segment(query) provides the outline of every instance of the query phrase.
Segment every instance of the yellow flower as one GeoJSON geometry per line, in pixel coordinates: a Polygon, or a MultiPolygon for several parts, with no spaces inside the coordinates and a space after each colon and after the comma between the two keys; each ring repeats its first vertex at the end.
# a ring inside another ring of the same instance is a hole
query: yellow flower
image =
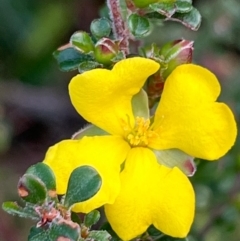
{"type": "Polygon", "coordinates": [[[88,71],[73,78],[70,83],[69,88],[72,103],[81,116],[94,125],[105,131],[105,135],[83,137],[79,140],[66,140],[49,149],[44,161],[53,169],[57,179],[57,190],[60,195],[66,192],[68,178],[72,170],[79,166],[87,164],[95,167],[102,177],[103,183],[99,192],[89,200],[75,205],[74,210],[81,212],[88,212],[104,204],[107,218],[115,232],[124,240],[129,240],[143,233],[152,224],[164,233],[176,237],[185,237],[189,231],[193,220],[195,201],[193,189],[186,175],[192,175],[195,170],[193,162],[193,157],[211,160],[217,159],[225,154],[234,143],[236,135],[236,126],[232,112],[225,104],[215,102],[220,92],[220,86],[215,76],[204,68],[191,64],[181,65],[175,69],[166,81],[162,96],[153,119],[150,119],[145,92],[141,90],[147,78],[158,70],[159,66],[156,62],[143,58],[138,57],[119,61],[112,70],[98,69],[88,71]]]}

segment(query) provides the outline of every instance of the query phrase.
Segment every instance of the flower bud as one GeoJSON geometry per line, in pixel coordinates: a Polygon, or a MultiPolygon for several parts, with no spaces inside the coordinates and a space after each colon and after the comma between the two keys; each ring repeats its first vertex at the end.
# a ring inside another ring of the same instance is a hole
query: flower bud
{"type": "Polygon", "coordinates": [[[79,50],[84,53],[88,53],[94,50],[94,45],[91,38],[88,33],[87,33],[83,31],[77,31],[71,36],[70,40],[70,44],[79,50]]]}
{"type": "Polygon", "coordinates": [[[153,75],[148,78],[147,88],[147,92],[149,97],[149,106],[152,107],[160,96],[162,92],[164,87],[164,83],[167,78],[176,67],[182,64],[190,63],[192,60],[193,45],[193,41],[183,40],[177,40],[166,44],[162,47],[160,51],[158,50],[157,46],[152,45],[151,48],[145,49],[143,50],[145,55],[146,55],[150,58],[154,59],[159,62],[161,66],[159,71],[153,75]]]}
{"type": "Polygon", "coordinates": [[[165,63],[166,61],[167,66],[166,70],[163,73],[163,78],[166,79],[171,72],[178,66],[182,64],[192,63],[193,45],[194,41],[190,41],[182,39],[183,40],[178,40],[174,41],[163,46],[162,50],[161,48],[160,54],[163,56],[165,63]]]}
{"type": "Polygon", "coordinates": [[[119,44],[110,39],[106,38],[102,38],[96,43],[94,52],[95,58],[98,62],[103,64],[105,65],[109,65],[114,62],[111,60],[118,55],[119,50],[119,44]]]}
{"type": "Polygon", "coordinates": [[[195,42],[182,39],[180,40],[176,40],[172,42],[165,44],[162,48],[161,47],[160,54],[164,56],[165,61],[168,62],[173,59],[175,59],[180,63],[178,64],[189,63],[192,61],[193,43],[195,42]]]}

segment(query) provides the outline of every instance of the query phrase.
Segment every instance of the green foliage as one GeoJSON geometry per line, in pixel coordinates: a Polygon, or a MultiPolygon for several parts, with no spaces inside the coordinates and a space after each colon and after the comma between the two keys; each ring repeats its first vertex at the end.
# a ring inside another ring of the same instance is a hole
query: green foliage
{"type": "Polygon", "coordinates": [[[177,21],[181,23],[190,29],[196,31],[200,27],[201,21],[201,16],[199,12],[196,8],[192,8],[192,10],[186,13],[182,13],[182,12],[177,13],[171,18],[173,21],[177,21]]]}
{"type": "Polygon", "coordinates": [[[24,201],[29,202],[34,204],[43,203],[45,200],[47,196],[47,191],[46,187],[42,181],[35,176],[31,174],[26,174],[21,177],[18,184],[18,191],[19,195],[24,201]]]}
{"type": "Polygon", "coordinates": [[[94,45],[92,40],[89,34],[83,31],[77,31],[71,36],[70,40],[70,44],[78,49],[84,53],[88,53],[94,50],[94,45]]]}
{"type": "Polygon", "coordinates": [[[59,202],[56,196],[56,186],[55,177],[51,169],[45,163],[37,163],[29,168],[20,180],[18,186],[18,192],[21,198],[26,202],[25,207],[21,207],[15,202],[3,202],[2,209],[10,214],[26,218],[30,218],[34,220],[38,220],[37,227],[32,227],[28,239],[30,241],[38,241],[42,240],[51,241],[63,239],[74,241],[84,240],[86,238],[90,238],[94,240],[100,240],[104,241],[109,239],[110,235],[105,231],[99,231],[93,232],[88,230],[92,225],[96,224],[100,217],[100,213],[96,210],[86,215],[82,224],[80,219],[74,214],[77,224],[70,219],[71,213],[70,209],[75,203],[84,201],[90,198],[97,193],[101,186],[101,178],[97,172],[92,167],[86,166],[76,168],[71,174],[66,195],[59,202]]]}
{"type": "Polygon", "coordinates": [[[68,186],[64,201],[64,206],[68,208],[69,208],[76,203],[80,202],[85,201],[93,196],[97,193],[101,186],[101,179],[100,175],[96,172],[94,168],[87,166],[83,166],[76,168],[71,174],[71,175],[69,179],[68,186]]]}
{"type": "Polygon", "coordinates": [[[128,19],[128,23],[129,29],[133,35],[137,38],[142,38],[150,34],[151,30],[152,30],[151,27],[150,20],[149,22],[148,18],[140,16],[137,14],[131,14],[128,19]]]}
{"type": "Polygon", "coordinates": [[[58,222],[53,222],[50,227],[46,230],[43,228],[39,228],[33,227],[30,232],[28,239],[28,241],[51,241],[64,239],[72,241],[77,241],[79,237],[80,233],[80,227],[76,224],[71,221],[60,221],[58,222]]]}
{"type": "MultiPolygon", "coordinates": [[[[63,47],[54,52],[54,56],[59,64],[61,70],[66,71],[77,70],[82,73],[88,70],[100,67],[111,68],[113,64],[124,58],[125,56],[124,50],[121,50],[121,46],[123,39],[118,39],[116,35],[117,34],[112,22],[103,16],[102,18],[93,20],[91,23],[90,29],[92,36],[87,33],[82,31],[78,31],[73,34],[70,39],[70,46],[63,47]],[[114,36],[110,36],[111,32],[115,33],[114,36]],[[92,42],[96,42],[94,47],[92,42]]],[[[154,1],[135,1],[136,6],[143,8],[140,12],[137,7],[134,11],[134,6],[127,15],[127,6],[121,0],[119,6],[124,20],[125,18],[128,30],[134,38],[139,39],[147,37],[152,32],[153,28],[152,20],[155,19],[155,21],[170,20],[179,22],[192,30],[196,30],[199,28],[201,21],[201,14],[192,5],[192,0],[176,0],[174,1],[171,0],[167,1],[162,1],[158,2],[154,1]]],[[[125,39],[130,37],[124,36],[125,39]]]]}
{"type": "Polygon", "coordinates": [[[52,171],[46,164],[42,163],[38,163],[32,166],[27,169],[26,174],[30,174],[40,179],[45,185],[48,191],[56,191],[56,182],[54,174],[52,171]]]}
{"type": "Polygon", "coordinates": [[[64,71],[70,71],[78,69],[79,64],[82,62],[89,61],[93,60],[93,58],[89,55],[82,53],[76,50],[75,48],[71,47],[67,47],[65,48],[56,50],[53,54],[54,57],[57,61],[61,70],[64,71]]]}
{"type": "Polygon", "coordinates": [[[146,84],[146,88],[148,93],[149,107],[153,107],[154,105],[159,99],[163,90],[164,84],[165,81],[171,72],[178,66],[182,64],[191,63],[192,59],[193,49],[193,41],[190,41],[182,39],[180,40],[174,40],[176,41],[166,43],[160,48],[155,44],[141,48],[140,53],[142,56],[153,59],[159,63],[160,63],[160,68],[158,72],[148,78],[148,80],[146,84]]]}
{"type": "Polygon", "coordinates": [[[94,69],[98,67],[102,67],[101,66],[98,62],[92,61],[83,61],[85,62],[81,62],[78,67],[79,74],[80,73],[82,73],[89,70],[94,69]]]}
{"type": "Polygon", "coordinates": [[[90,30],[92,34],[96,39],[100,39],[104,37],[109,37],[110,34],[112,30],[111,24],[109,20],[105,18],[100,18],[92,21],[90,26],[90,30]]]}
{"type": "Polygon", "coordinates": [[[176,21],[181,23],[186,26],[186,27],[196,31],[200,27],[201,21],[201,16],[198,10],[192,6],[192,2],[188,0],[177,0],[175,1],[154,3],[149,6],[153,11],[154,12],[147,13],[147,16],[151,18],[161,19],[165,19],[162,17],[164,16],[167,18],[164,20],[176,21]]]}
{"type": "Polygon", "coordinates": [[[93,211],[87,214],[86,215],[84,219],[84,224],[85,226],[90,228],[90,227],[98,222],[100,218],[100,212],[97,210],[93,210],[93,211]]]}
{"type": "Polygon", "coordinates": [[[89,239],[92,239],[98,241],[109,241],[111,237],[109,233],[106,231],[100,230],[98,231],[91,231],[89,235],[88,236],[89,239]]]}
{"type": "Polygon", "coordinates": [[[20,217],[26,218],[30,218],[34,220],[38,220],[40,218],[34,210],[34,206],[27,204],[24,208],[19,206],[16,202],[7,201],[9,202],[4,202],[2,206],[3,210],[12,215],[18,215],[20,217]]]}

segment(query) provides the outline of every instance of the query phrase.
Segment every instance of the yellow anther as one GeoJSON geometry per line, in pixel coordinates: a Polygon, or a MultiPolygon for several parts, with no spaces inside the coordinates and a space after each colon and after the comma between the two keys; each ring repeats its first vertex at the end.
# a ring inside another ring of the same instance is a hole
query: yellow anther
{"type": "MultiPolygon", "coordinates": [[[[133,129],[129,129],[129,130],[126,134],[126,138],[130,145],[133,146],[147,146],[149,142],[148,139],[153,136],[154,131],[149,130],[150,122],[150,120],[148,119],[146,120],[142,117],[136,117],[136,121],[135,126],[133,129]]],[[[129,128],[123,128],[126,130],[129,128]]]]}

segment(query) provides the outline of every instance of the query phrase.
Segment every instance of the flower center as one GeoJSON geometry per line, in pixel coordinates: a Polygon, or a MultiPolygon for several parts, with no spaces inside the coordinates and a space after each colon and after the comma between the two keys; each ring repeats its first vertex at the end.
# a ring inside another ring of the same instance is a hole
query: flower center
{"type": "Polygon", "coordinates": [[[149,138],[151,138],[155,133],[154,131],[150,130],[149,131],[150,121],[149,119],[146,120],[142,117],[136,117],[136,121],[135,126],[133,129],[129,130],[129,128],[125,128],[126,133],[127,131],[126,138],[126,139],[132,147],[141,146],[147,146],[149,142],[149,138]]]}

